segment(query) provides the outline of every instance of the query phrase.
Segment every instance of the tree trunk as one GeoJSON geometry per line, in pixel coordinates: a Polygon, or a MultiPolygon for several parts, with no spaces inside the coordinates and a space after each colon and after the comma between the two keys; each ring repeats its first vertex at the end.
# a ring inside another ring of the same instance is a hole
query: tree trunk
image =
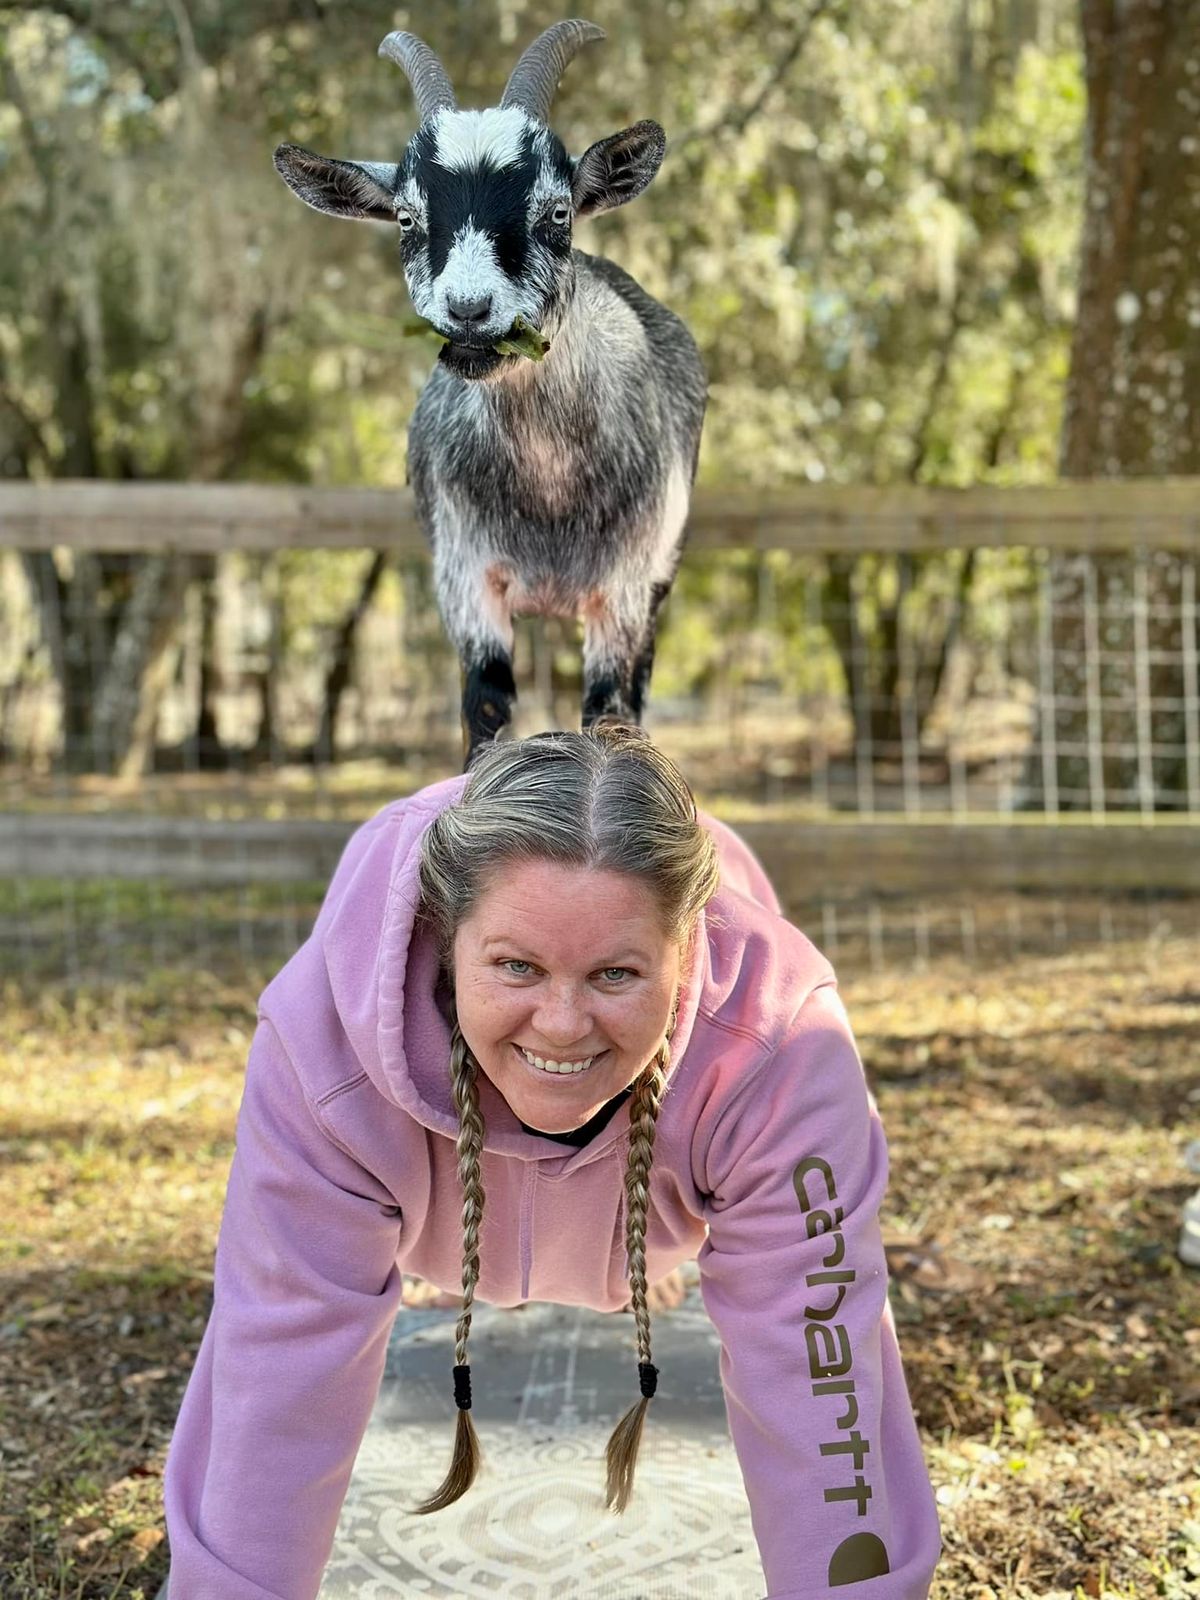
{"type": "MultiPolygon", "coordinates": [[[[1200,0],[1082,0],[1088,96],[1086,191],[1078,302],[1061,451],[1061,470],[1066,477],[1129,477],[1200,472],[1200,285],[1194,269],[1200,245],[1200,0]]],[[[1070,810],[1179,805],[1184,791],[1184,676],[1178,560],[1158,556],[1059,556],[1050,563],[1047,680],[1043,682],[1043,745],[1034,764],[1043,802],[1070,810]]]]}
{"type": "Polygon", "coordinates": [[[154,770],[159,709],[178,663],[182,645],[178,630],[174,625],[175,615],[184,598],[182,587],[178,592],[178,601],[172,613],[164,616],[158,637],[147,659],[141,679],[127,745],[115,769],[123,779],[132,779],[154,770]]]}
{"type": "Polygon", "coordinates": [[[283,599],[278,557],[269,557],[263,562],[260,581],[269,609],[269,632],[266,644],[266,664],[257,677],[260,706],[259,722],[255,740],[247,756],[251,766],[271,764],[275,760],[277,741],[275,710],[277,675],[283,656],[283,599]]]}
{"type": "Polygon", "coordinates": [[[341,697],[350,680],[357,629],[380,581],[387,562],[387,554],[380,550],[375,555],[365,577],[358,596],[340,626],[336,637],[330,666],[326,676],[322,717],[317,737],[308,754],[310,760],[333,760],[337,712],[341,697]]]}
{"type": "Polygon", "coordinates": [[[190,576],[190,559],[185,555],[173,553],[146,557],[139,564],[108,667],[97,689],[92,728],[97,768],[128,778],[145,770],[153,747],[153,713],[158,709],[156,696],[142,709],[143,686],[148,680],[160,684],[159,661],[169,645],[190,576]]]}
{"type": "Polygon", "coordinates": [[[225,764],[225,752],[220,739],[215,710],[215,697],[219,679],[215,658],[215,629],[217,606],[216,581],[216,556],[201,557],[202,569],[196,574],[200,593],[201,618],[199,652],[199,676],[197,720],[194,733],[196,764],[200,770],[221,770],[225,764]]]}
{"type": "MultiPolygon", "coordinates": [[[[911,582],[913,561],[910,552],[901,552],[897,559],[897,590],[894,599],[886,606],[877,594],[877,619],[878,637],[872,640],[867,670],[867,680],[869,684],[869,720],[872,750],[875,758],[899,759],[903,739],[904,709],[901,698],[910,692],[912,686],[903,680],[901,669],[900,635],[902,623],[902,604],[911,582]]],[[[881,574],[877,573],[875,585],[880,586],[881,574]]]]}
{"type": "Polygon", "coordinates": [[[854,589],[854,573],[857,556],[840,553],[829,555],[821,609],[823,620],[838,657],[842,669],[848,706],[851,713],[855,751],[861,750],[870,733],[870,701],[865,689],[861,644],[854,622],[853,611],[856,601],[854,589]]]}

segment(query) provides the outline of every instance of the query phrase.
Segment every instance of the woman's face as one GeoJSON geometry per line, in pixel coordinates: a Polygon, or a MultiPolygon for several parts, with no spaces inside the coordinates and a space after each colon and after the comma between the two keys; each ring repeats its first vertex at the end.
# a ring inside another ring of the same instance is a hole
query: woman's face
{"type": "Polygon", "coordinates": [[[480,1067],[522,1121],[545,1132],[566,1132],[585,1124],[601,1106],[633,1081],[663,1042],[680,980],[681,953],[677,941],[664,931],[655,896],[640,880],[625,874],[541,861],[503,865],[459,928],[454,943],[455,994],[459,1025],[480,1067]]]}

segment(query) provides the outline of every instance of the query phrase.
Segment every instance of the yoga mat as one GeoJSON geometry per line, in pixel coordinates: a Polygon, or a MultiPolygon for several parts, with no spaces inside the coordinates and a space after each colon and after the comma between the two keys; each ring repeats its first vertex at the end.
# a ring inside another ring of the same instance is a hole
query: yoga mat
{"type": "Polygon", "coordinates": [[[653,1357],[660,1370],[658,1393],[648,1409],[631,1505],[621,1518],[604,1506],[604,1448],[613,1425],[638,1395],[634,1317],[533,1303],[515,1312],[477,1305],[470,1340],[473,1410],[485,1465],[469,1494],[447,1510],[420,1518],[407,1509],[437,1488],[450,1462],[456,1417],[452,1384],[454,1311],[402,1310],[397,1318],[380,1393],[354,1469],[319,1600],[395,1600],[416,1595],[481,1600],[538,1600],[585,1595],[590,1600],[753,1600],[766,1592],[742,1482],[727,1428],[718,1368],[719,1342],[700,1301],[693,1265],[684,1305],[652,1316],[653,1357]]]}

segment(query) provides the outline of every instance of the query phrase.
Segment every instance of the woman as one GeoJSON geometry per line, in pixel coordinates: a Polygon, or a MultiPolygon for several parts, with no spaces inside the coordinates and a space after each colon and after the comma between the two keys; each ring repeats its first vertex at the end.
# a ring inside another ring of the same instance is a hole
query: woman
{"type": "Polygon", "coordinates": [[[612,1311],[633,1302],[640,1394],[608,1443],[606,1499],[616,1512],[627,1506],[645,1413],[656,1386],[646,1287],[698,1252],[703,1300],[719,1335],[727,1412],[770,1595],[812,1599],[846,1587],[870,1600],[917,1600],[926,1595],[940,1540],[890,1318],[877,1214],[886,1179],[885,1145],[829,965],[787,921],[755,859],[727,828],[698,816],[682,777],[640,732],[613,728],[493,745],[467,774],[386,807],[350,840],[309,940],[261,995],[216,1261],[214,1307],[172,1439],[165,1484],[172,1600],[307,1600],[316,1595],[359,1443],[377,1393],[405,1270],[445,1288],[462,1279],[452,1384],[459,1415],[452,1464],[443,1484],[414,1511],[440,1510],[468,1490],[478,1466],[467,1346],[474,1298],[509,1307],[534,1298],[612,1311]]]}

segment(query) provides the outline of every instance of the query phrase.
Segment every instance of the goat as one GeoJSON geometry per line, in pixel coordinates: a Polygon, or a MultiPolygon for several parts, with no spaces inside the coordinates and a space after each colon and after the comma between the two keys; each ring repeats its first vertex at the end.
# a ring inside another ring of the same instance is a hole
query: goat
{"type": "Polygon", "coordinates": [[[546,123],[552,98],[565,67],[585,43],[605,37],[595,24],[573,19],[552,25],[523,52],[496,108],[460,111],[446,70],[428,47],[407,31],[388,34],[378,52],[402,66],[414,91],[421,123],[398,164],[331,159],[285,143],[274,152],[275,168],[302,201],[333,216],[395,222],[406,283],[415,309],[446,340],[417,404],[409,429],[409,481],[432,554],[439,609],[463,668],[462,712],[466,759],[509,724],[517,691],[512,668],[514,613],[583,618],[583,726],[608,718],[640,722],[653,661],[657,614],[678,568],[706,401],[705,370],[687,327],[613,262],[572,248],[572,220],[624,205],[648,186],[662,162],[666,137],[657,122],[640,121],[572,157],[546,123]],[[521,320],[550,336],[544,360],[495,351],[521,320]]]}

